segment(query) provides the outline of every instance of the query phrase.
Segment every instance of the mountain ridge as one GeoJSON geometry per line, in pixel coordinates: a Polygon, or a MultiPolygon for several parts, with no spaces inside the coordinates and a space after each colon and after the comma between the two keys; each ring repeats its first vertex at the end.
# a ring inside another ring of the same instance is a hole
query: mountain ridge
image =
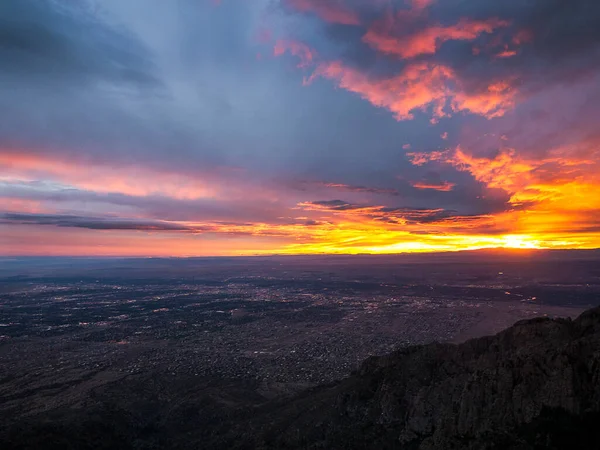
{"type": "MultiPolygon", "coordinates": [[[[367,359],[356,373],[335,385],[318,391],[306,400],[288,407],[301,411],[292,422],[279,427],[276,420],[274,430],[267,432],[264,446],[268,447],[333,448],[335,442],[340,443],[338,448],[412,448],[424,450],[454,448],[552,448],[553,439],[560,442],[560,436],[549,434],[525,438],[521,429],[539,421],[547,422],[548,415],[556,414],[585,421],[587,417],[597,415],[600,409],[600,307],[584,312],[577,320],[540,318],[521,321],[494,336],[471,339],[462,344],[431,344],[401,349],[387,355],[367,359]],[[500,440],[504,442],[502,447],[493,446],[500,440]],[[544,447],[540,447],[539,438],[544,440],[544,447]]],[[[589,448],[582,441],[577,448],[589,448]]]]}

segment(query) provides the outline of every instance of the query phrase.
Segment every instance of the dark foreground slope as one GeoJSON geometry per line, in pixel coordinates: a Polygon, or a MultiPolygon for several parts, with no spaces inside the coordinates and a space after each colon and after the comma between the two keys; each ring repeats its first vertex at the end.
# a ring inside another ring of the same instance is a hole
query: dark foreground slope
{"type": "Polygon", "coordinates": [[[196,380],[170,379],[160,373],[130,377],[96,387],[77,400],[58,402],[57,407],[43,413],[21,415],[15,410],[11,420],[7,418],[0,439],[0,448],[125,448],[129,449],[186,448],[400,449],[600,449],[600,307],[587,312],[575,320],[538,319],[520,322],[496,336],[474,339],[458,346],[437,344],[407,348],[383,357],[369,358],[355,374],[337,383],[313,389],[291,398],[268,400],[255,385],[230,384],[219,380],[200,383],[196,380]]]}
{"type": "Polygon", "coordinates": [[[554,320],[543,318],[520,322],[495,336],[475,339],[457,346],[436,344],[408,348],[383,357],[375,357],[367,360],[356,374],[334,386],[320,389],[282,407],[272,415],[273,423],[264,442],[272,447],[325,448],[489,449],[578,448],[600,449],[600,307],[584,313],[576,320],[554,320]]]}

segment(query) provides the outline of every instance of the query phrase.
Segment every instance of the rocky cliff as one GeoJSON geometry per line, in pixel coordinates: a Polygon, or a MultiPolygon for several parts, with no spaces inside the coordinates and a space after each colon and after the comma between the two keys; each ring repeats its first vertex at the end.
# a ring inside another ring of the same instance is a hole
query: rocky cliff
{"type": "Polygon", "coordinates": [[[272,424],[263,437],[260,445],[267,447],[332,448],[401,448],[425,450],[443,449],[532,448],[600,448],[600,381],[600,307],[583,314],[574,321],[543,318],[520,322],[495,336],[475,339],[459,345],[435,344],[404,349],[383,357],[373,357],[366,361],[357,373],[337,384],[318,389],[280,407],[272,417],[272,424]]]}

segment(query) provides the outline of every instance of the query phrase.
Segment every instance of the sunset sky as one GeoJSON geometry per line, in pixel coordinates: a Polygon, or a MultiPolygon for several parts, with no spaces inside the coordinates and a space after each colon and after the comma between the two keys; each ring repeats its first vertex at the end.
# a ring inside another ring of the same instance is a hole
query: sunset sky
{"type": "Polygon", "coordinates": [[[496,247],[519,248],[600,248],[600,0],[2,0],[0,8],[0,255],[101,255],[168,256],[322,253],[369,253],[428,252],[496,247]]]}

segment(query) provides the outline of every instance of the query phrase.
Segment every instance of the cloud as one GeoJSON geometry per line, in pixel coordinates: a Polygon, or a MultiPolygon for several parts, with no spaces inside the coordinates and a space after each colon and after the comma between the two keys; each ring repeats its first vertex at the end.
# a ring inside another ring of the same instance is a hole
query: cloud
{"type": "Polygon", "coordinates": [[[406,155],[414,166],[421,166],[429,162],[436,161],[447,161],[447,151],[433,151],[431,152],[407,152],[406,155]]]}
{"type": "Polygon", "coordinates": [[[323,185],[328,188],[336,189],[345,191],[361,193],[367,193],[372,194],[385,195],[398,196],[399,192],[394,189],[387,189],[370,187],[353,185],[344,184],[336,183],[324,183],[323,185]]]}
{"type": "Polygon", "coordinates": [[[3,76],[36,77],[38,82],[52,83],[63,82],[67,77],[70,83],[95,82],[124,83],[134,87],[155,86],[159,84],[155,68],[150,55],[134,36],[117,27],[113,27],[102,21],[85,2],[40,1],[32,0],[6,0],[0,7],[0,58],[3,62],[3,76]]]}
{"type": "Polygon", "coordinates": [[[598,247],[600,133],[597,128],[600,99],[600,3],[590,0],[534,0],[530,1],[430,0],[263,0],[222,2],[139,0],[66,1],[6,0],[0,6],[0,209],[7,214],[32,214],[4,222],[0,249],[61,252],[77,247],[79,252],[122,254],[306,252],[381,252],[461,249],[493,246],[598,247]]]}
{"type": "Polygon", "coordinates": [[[354,204],[341,200],[329,200],[325,201],[313,201],[300,203],[298,206],[306,211],[318,211],[322,212],[333,213],[344,220],[350,219],[365,222],[383,222],[394,225],[451,224],[456,225],[476,221],[487,220],[490,216],[482,215],[474,215],[468,216],[460,214],[456,211],[439,208],[435,209],[403,207],[395,207],[376,205],[354,204]]]}
{"type": "Polygon", "coordinates": [[[316,14],[320,18],[328,22],[346,25],[359,25],[359,18],[358,14],[345,6],[343,0],[285,0],[285,3],[290,7],[300,12],[304,13],[308,12],[316,14]]]}
{"type": "Polygon", "coordinates": [[[327,190],[335,190],[354,193],[363,194],[385,195],[394,196],[399,196],[400,192],[396,189],[390,188],[383,188],[349,184],[318,181],[308,181],[303,180],[291,183],[291,187],[297,188],[302,190],[324,188],[327,190]]]}
{"type": "MultiPolygon", "coordinates": [[[[105,193],[120,193],[133,196],[144,196],[156,194],[182,199],[190,199],[215,196],[215,191],[207,181],[208,175],[204,176],[205,182],[193,176],[166,170],[159,170],[131,164],[127,165],[107,161],[103,163],[99,161],[94,161],[83,171],[82,166],[86,162],[69,159],[36,154],[32,152],[0,150],[0,167],[5,175],[27,180],[41,178],[58,181],[82,189],[105,193]]],[[[213,172],[213,176],[218,175],[213,172]]]]}
{"type": "Polygon", "coordinates": [[[341,2],[361,16],[359,30],[341,31],[330,24],[326,37],[332,41],[327,45],[329,57],[316,66],[313,79],[319,76],[333,80],[340,87],[356,93],[376,106],[388,108],[398,120],[414,119],[414,112],[430,109],[434,120],[461,112],[492,118],[503,116],[517,104],[550,85],[580,78],[599,68],[593,55],[600,55],[600,35],[597,31],[600,21],[600,7],[590,0],[577,0],[569,10],[558,0],[535,0],[526,4],[517,0],[503,2],[451,1],[441,2],[376,2],[370,7],[359,7],[353,1],[341,2]],[[337,58],[331,49],[336,47],[340,49],[337,58]],[[423,80],[422,85],[413,82],[416,77],[423,80]],[[372,49],[370,54],[365,48],[365,44],[372,49]]]}
{"type": "MultiPolygon", "coordinates": [[[[155,1],[130,1],[8,0],[0,6],[0,56],[3,62],[0,86],[0,149],[36,153],[48,159],[71,160],[74,166],[92,166],[98,163],[114,167],[135,165],[160,170],[198,174],[217,171],[224,167],[255,166],[268,172],[268,156],[244,156],[244,146],[249,142],[255,145],[255,132],[267,117],[252,113],[256,104],[269,90],[281,88],[282,80],[257,64],[238,72],[240,61],[252,49],[252,60],[259,44],[245,40],[254,31],[252,19],[256,8],[250,5],[226,3],[217,8],[207,2],[181,1],[177,6],[155,1]]],[[[277,133],[269,133],[263,144],[267,154],[278,139],[277,133]]],[[[265,115],[282,116],[276,111],[265,115]]]]}
{"type": "Polygon", "coordinates": [[[342,200],[324,200],[320,201],[303,202],[298,206],[308,210],[312,209],[324,211],[340,211],[359,210],[363,210],[368,207],[352,204],[342,200]]]}
{"type": "MultiPolygon", "coordinates": [[[[89,215],[102,212],[115,215],[127,215],[155,220],[207,222],[220,221],[229,221],[237,223],[269,222],[275,224],[285,223],[285,219],[280,219],[285,213],[287,209],[284,203],[255,195],[250,198],[239,196],[233,196],[229,198],[210,197],[202,198],[175,198],[159,193],[144,195],[130,195],[119,192],[106,192],[81,189],[73,186],[46,181],[25,181],[12,179],[7,181],[0,181],[0,207],[6,211],[19,212],[72,213],[89,215]]],[[[246,188],[245,192],[247,196],[250,191],[246,188]]]]}
{"type": "Polygon", "coordinates": [[[427,189],[439,191],[444,192],[449,192],[454,188],[455,184],[447,181],[436,183],[432,183],[424,181],[420,182],[416,182],[412,184],[413,187],[419,189],[427,189]]]}
{"type": "Polygon", "coordinates": [[[406,30],[411,28],[411,24],[415,19],[413,14],[400,14],[395,17],[389,14],[385,18],[371,26],[362,38],[365,43],[382,53],[397,56],[403,59],[411,59],[423,55],[434,55],[443,43],[453,40],[473,41],[483,33],[490,33],[499,28],[509,26],[508,22],[493,18],[482,21],[472,20],[464,17],[454,24],[446,26],[439,24],[429,24],[411,33],[406,33],[406,30]]]}
{"type": "MultiPolygon", "coordinates": [[[[509,195],[507,210],[496,215],[497,225],[505,223],[504,227],[518,230],[529,235],[543,236],[553,233],[590,233],[588,238],[577,237],[582,243],[588,239],[595,239],[598,223],[596,212],[600,206],[598,167],[598,160],[591,160],[572,148],[558,148],[541,158],[534,159],[520,154],[513,148],[503,147],[488,155],[477,156],[460,146],[453,150],[412,155],[413,164],[422,165],[434,162],[438,164],[448,164],[463,172],[467,172],[489,189],[503,191],[509,195]]],[[[562,242],[570,242],[563,234],[562,242]]]]}
{"type": "Polygon", "coordinates": [[[376,106],[385,108],[391,111],[397,120],[409,120],[414,118],[414,112],[431,110],[431,115],[437,119],[448,116],[454,112],[465,111],[491,118],[503,115],[514,106],[514,91],[508,83],[490,84],[485,90],[474,92],[463,89],[460,81],[450,67],[418,63],[408,65],[398,74],[390,78],[373,78],[336,60],[336,62],[320,64],[312,75],[311,80],[319,76],[333,80],[341,87],[359,95],[376,106]]]}
{"type": "Polygon", "coordinates": [[[300,59],[299,68],[305,68],[310,66],[313,62],[316,56],[315,52],[306,45],[300,42],[283,40],[279,40],[275,43],[274,52],[274,56],[281,56],[287,51],[296,56],[300,59]]]}
{"type": "Polygon", "coordinates": [[[206,234],[228,236],[285,237],[291,237],[298,236],[306,225],[313,226],[329,225],[325,221],[308,221],[283,224],[249,223],[216,221],[206,222],[182,222],[107,216],[85,216],[66,214],[20,213],[0,213],[0,224],[14,226],[45,226],[59,228],[73,228],[100,231],[136,231],[148,233],[167,233],[206,234]]]}
{"type": "Polygon", "coordinates": [[[193,229],[189,227],[171,222],[131,219],[100,217],[91,217],[68,215],[36,214],[10,213],[5,213],[0,216],[0,223],[15,225],[48,225],[61,227],[84,228],[94,230],[121,230],[155,232],[165,231],[174,232],[180,231],[191,232],[199,232],[201,229],[193,229]]]}

